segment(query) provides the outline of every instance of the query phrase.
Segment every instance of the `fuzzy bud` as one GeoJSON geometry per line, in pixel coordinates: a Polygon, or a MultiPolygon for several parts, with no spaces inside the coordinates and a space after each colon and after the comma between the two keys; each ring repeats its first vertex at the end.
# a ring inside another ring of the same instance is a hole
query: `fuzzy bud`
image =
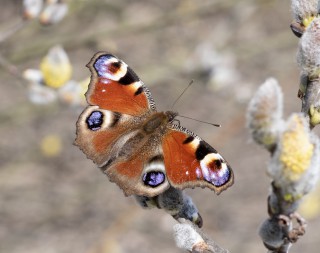
{"type": "Polygon", "coordinates": [[[170,187],[169,189],[159,195],[154,197],[150,197],[140,196],[136,195],[135,198],[141,207],[148,209],[154,208],[156,207],[162,209],[171,215],[177,220],[181,219],[185,219],[190,221],[199,227],[202,227],[203,223],[202,217],[199,213],[197,208],[190,197],[180,190],[170,187]]]}
{"type": "Polygon", "coordinates": [[[280,248],[285,242],[285,231],[283,227],[279,223],[279,222],[277,218],[271,218],[264,221],[259,230],[259,235],[262,240],[267,248],[271,250],[280,248]]]}
{"type": "Polygon", "coordinates": [[[27,80],[30,83],[36,83],[40,84],[43,83],[43,76],[40,70],[36,69],[26,69],[22,74],[23,78],[27,80]]]}
{"type": "Polygon", "coordinates": [[[229,251],[220,247],[216,242],[211,239],[206,235],[196,226],[192,223],[184,219],[179,219],[180,224],[176,224],[173,228],[174,228],[174,235],[177,246],[182,249],[186,250],[193,253],[229,253],[229,251]]]}
{"type": "Polygon", "coordinates": [[[28,96],[30,101],[35,104],[42,105],[51,103],[57,100],[57,95],[56,91],[50,88],[38,83],[33,83],[29,85],[28,90],[28,96]]]}
{"type": "Polygon", "coordinates": [[[298,200],[312,189],[317,182],[319,171],[319,145],[318,138],[311,133],[306,118],[301,114],[293,114],[287,122],[279,138],[279,142],[277,146],[277,149],[273,156],[268,168],[269,175],[273,178],[275,187],[280,189],[282,198],[288,202],[292,202],[298,200]]]}
{"type": "Polygon", "coordinates": [[[282,121],[282,111],[283,97],[282,92],[276,80],[272,78],[269,78],[260,86],[258,90],[254,95],[249,104],[247,112],[247,124],[253,138],[257,143],[262,145],[269,150],[273,150],[276,143],[278,134],[282,121]]]}
{"type": "Polygon", "coordinates": [[[43,76],[41,71],[36,69],[28,69],[24,71],[22,75],[24,79],[28,80],[28,97],[31,102],[35,104],[48,104],[53,102],[57,100],[57,92],[54,90],[48,87],[43,85],[43,76]]]}
{"type": "Polygon", "coordinates": [[[32,19],[37,17],[40,13],[42,9],[43,5],[43,0],[23,0],[23,14],[24,18],[28,19],[32,19]]]}
{"type": "Polygon", "coordinates": [[[147,209],[151,209],[157,207],[158,207],[156,200],[156,197],[150,197],[135,195],[135,199],[142,208],[147,209]]]}
{"type": "Polygon", "coordinates": [[[51,48],[46,56],[42,60],[40,67],[41,73],[42,71],[44,81],[46,85],[52,88],[58,88],[65,84],[68,80],[69,82],[72,72],[72,65],[71,65],[67,54],[61,46],[56,46],[51,48]]]}
{"type": "Polygon", "coordinates": [[[158,196],[157,199],[158,206],[163,209],[170,214],[177,220],[181,218],[183,218],[189,220],[195,224],[199,227],[201,227],[203,223],[202,218],[198,212],[198,211],[195,205],[190,197],[180,190],[179,190],[172,187],[166,191],[158,196]]]}
{"type": "Polygon", "coordinates": [[[61,1],[52,1],[52,3],[49,1],[41,13],[39,19],[41,24],[45,25],[49,25],[58,23],[59,22],[65,17],[68,12],[68,5],[65,3],[61,1]]]}
{"type": "Polygon", "coordinates": [[[311,23],[301,38],[298,50],[297,59],[299,66],[304,74],[306,74],[309,78],[311,80],[319,78],[320,70],[320,46],[319,48],[320,40],[320,18],[315,18],[311,23]]]}
{"type": "Polygon", "coordinates": [[[311,22],[313,17],[317,16],[318,12],[317,8],[318,2],[318,0],[292,0],[291,3],[291,7],[293,15],[294,20],[301,23],[306,27],[307,27],[310,22],[311,22]]]}
{"type": "Polygon", "coordinates": [[[309,112],[310,119],[310,123],[312,126],[316,126],[316,125],[320,124],[320,109],[318,104],[318,106],[312,105],[310,105],[309,112]]]}
{"type": "Polygon", "coordinates": [[[201,216],[199,213],[197,208],[193,202],[191,197],[186,195],[187,194],[183,193],[183,204],[181,208],[177,214],[173,216],[175,219],[184,218],[191,221],[199,227],[202,227],[203,223],[203,221],[201,216]]]}
{"type": "Polygon", "coordinates": [[[174,227],[174,235],[177,246],[182,249],[187,250],[191,252],[196,245],[201,244],[201,245],[205,244],[204,240],[203,239],[199,233],[194,229],[194,227],[189,224],[176,224],[174,227]]]}
{"type": "Polygon", "coordinates": [[[159,208],[163,209],[167,212],[172,215],[176,215],[181,209],[183,205],[183,194],[181,190],[176,189],[172,187],[170,187],[170,188],[161,194],[157,197],[157,203],[159,207],[159,208]]]}

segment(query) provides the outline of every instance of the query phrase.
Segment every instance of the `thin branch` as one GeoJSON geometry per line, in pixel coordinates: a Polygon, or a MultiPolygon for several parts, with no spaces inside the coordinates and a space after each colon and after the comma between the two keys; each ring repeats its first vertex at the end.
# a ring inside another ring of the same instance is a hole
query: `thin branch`
{"type": "Polygon", "coordinates": [[[178,247],[189,251],[193,253],[229,253],[229,251],[224,249],[218,245],[215,241],[210,238],[198,227],[193,223],[188,220],[184,219],[179,219],[179,224],[174,225],[174,234],[176,242],[178,247]]]}
{"type": "Polygon", "coordinates": [[[26,26],[29,22],[26,22],[28,21],[23,19],[19,21],[19,22],[9,29],[8,29],[4,32],[0,33],[0,44],[11,37],[12,36],[17,32],[26,26]]]}

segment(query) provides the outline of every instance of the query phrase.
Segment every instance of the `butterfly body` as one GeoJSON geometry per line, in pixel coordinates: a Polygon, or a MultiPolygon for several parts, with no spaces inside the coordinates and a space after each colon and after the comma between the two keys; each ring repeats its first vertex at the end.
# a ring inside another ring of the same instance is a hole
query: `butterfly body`
{"type": "Polygon", "coordinates": [[[171,186],[180,189],[197,186],[210,188],[218,194],[233,184],[233,172],[228,164],[217,151],[195,134],[179,125],[174,124],[177,113],[172,111],[162,112],[157,111],[150,92],[130,67],[113,55],[102,52],[95,55],[88,65],[92,73],[91,80],[86,97],[89,105],[80,116],[77,125],[77,137],[75,142],[86,155],[97,164],[100,169],[128,195],[132,194],[151,197],[161,194],[171,186]]]}

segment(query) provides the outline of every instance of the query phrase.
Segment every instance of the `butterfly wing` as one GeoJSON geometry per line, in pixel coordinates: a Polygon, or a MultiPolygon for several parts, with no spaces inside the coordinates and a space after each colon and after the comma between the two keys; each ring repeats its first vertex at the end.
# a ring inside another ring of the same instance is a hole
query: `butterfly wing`
{"type": "Polygon", "coordinates": [[[99,166],[101,166],[112,158],[111,151],[116,152],[119,147],[120,143],[116,144],[117,140],[127,132],[128,132],[128,128],[134,121],[132,116],[101,109],[99,106],[88,106],[79,117],[77,123],[77,127],[75,144],[86,154],[88,158],[92,160],[99,166]]]}
{"type": "Polygon", "coordinates": [[[160,137],[153,139],[144,133],[141,128],[147,116],[156,111],[154,102],[149,91],[133,71],[127,64],[110,54],[100,52],[95,55],[87,66],[88,66],[91,72],[91,79],[88,90],[86,94],[87,101],[90,105],[83,111],[78,120],[77,125],[77,135],[75,143],[86,155],[98,165],[103,172],[107,174],[110,180],[118,184],[120,188],[124,190],[125,195],[137,194],[151,197],[159,194],[170,187],[165,175],[165,170],[160,141],[160,137]]]}
{"type": "Polygon", "coordinates": [[[181,189],[189,187],[193,188],[198,186],[201,187],[207,187],[213,190],[218,194],[233,184],[233,172],[231,168],[222,156],[213,148],[199,137],[194,134],[190,131],[180,126],[172,125],[162,139],[162,144],[167,177],[171,185],[176,188],[181,189]]]}
{"type": "Polygon", "coordinates": [[[98,52],[87,65],[91,72],[91,80],[86,95],[87,101],[90,105],[82,112],[77,123],[77,135],[75,143],[87,156],[100,166],[109,159],[111,150],[115,153],[120,148],[121,144],[118,140],[133,129],[139,127],[140,120],[135,119],[135,117],[141,117],[155,111],[155,106],[153,100],[149,91],[130,67],[113,55],[103,52],[98,52]],[[115,145],[116,141],[119,144],[115,145]]]}
{"type": "Polygon", "coordinates": [[[105,52],[100,52],[95,55],[87,65],[91,72],[91,79],[86,96],[87,102],[91,105],[97,105],[103,109],[117,112],[134,116],[140,116],[149,112],[156,110],[154,102],[150,92],[144,85],[143,83],[131,68],[121,60],[114,56],[105,52]]]}
{"type": "Polygon", "coordinates": [[[150,197],[156,196],[167,190],[170,186],[166,176],[164,161],[160,151],[156,145],[150,146],[150,141],[138,152],[137,152],[128,159],[122,159],[110,167],[104,168],[106,173],[111,181],[117,183],[126,196],[134,194],[135,195],[150,197]]]}
{"type": "Polygon", "coordinates": [[[139,119],[132,116],[101,109],[97,106],[89,106],[80,116],[77,125],[77,135],[75,143],[87,156],[87,157],[95,162],[105,174],[123,190],[126,196],[134,194],[152,197],[157,195],[169,188],[169,184],[165,174],[165,169],[160,142],[160,135],[156,138],[152,138],[141,129],[139,119]]]}

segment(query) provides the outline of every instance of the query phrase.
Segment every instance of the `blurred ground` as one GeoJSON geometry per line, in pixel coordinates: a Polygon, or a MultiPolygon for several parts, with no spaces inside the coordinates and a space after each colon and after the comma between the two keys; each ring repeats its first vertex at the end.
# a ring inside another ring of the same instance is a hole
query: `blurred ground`
{"type": "MultiPolygon", "coordinates": [[[[88,76],[90,72],[85,66],[96,51],[103,50],[110,51],[124,60],[135,70],[150,89],[160,110],[166,110],[189,82],[195,78],[195,83],[182,98],[177,107],[181,114],[221,124],[223,128],[217,129],[197,122],[182,120],[183,125],[194,131],[219,151],[233,167],[235,174],[235,185],[217,197],[211,191],[202,189],[188,190],[197,205],[204,220],[204,231],[219,244],[231,252],[244,253],[266,252],[257,234],[259,225],[267,216],[266,199],[270,182],[265,172],[269,154],[251,142],[245,126],[245,110],[251,95],[266,78],[272,76],[278,79],[285,95],[285,115],[300,110],[300,102],[297,98],[298,71],[295,61],[298,39],[292,35],[289,26],[291,21],[290,2],[275,0],[208,0],[196,1],[188,0],[156,1],[70,0],[70,12],[62,22],[53,26],[44,27],[34,20],[0,44],[0,55],[14,65],[21,71],[27,68],[37,68],[40,60],[51,46],[59,43],[66,49],[74,68],[73,79],[80,80],[88,76]],[[204,66],[212,62],[210,47],[223,60],[213,72],[218,76],[220,67],[224,64],[234,72],[226,75],[227,81],[208,81],[208,70],[204,66]]],[[[79,149],[72,145],[75,135],[75,123],[80,111],[59,103],[44,106],[34,105],[27,100],[25,83],[1,67],[0,74],[1,93],[0,123],[0,252],[20,253],[24,252],[43,253],[59,252],[100,253],[137,252],[141,253],[180,252],[173,241],[172,226],[176,223],[170,216],[159,210],[146,211],[139,208],[133,199],[124,197],[120,189],[109,181],[79,149]],[[62,150],[56,157],[46,157],[40,148],[41,139],[51,134],[58,135],[62,140],[62,150]]],[[[289,252],[316,252],[320,246],[319,228],[320,217],[309,220],[308,232],[289,252]]],[[[1,0],[0,19],[0,34],[20,22],[21,1],[1,0]]]]}

